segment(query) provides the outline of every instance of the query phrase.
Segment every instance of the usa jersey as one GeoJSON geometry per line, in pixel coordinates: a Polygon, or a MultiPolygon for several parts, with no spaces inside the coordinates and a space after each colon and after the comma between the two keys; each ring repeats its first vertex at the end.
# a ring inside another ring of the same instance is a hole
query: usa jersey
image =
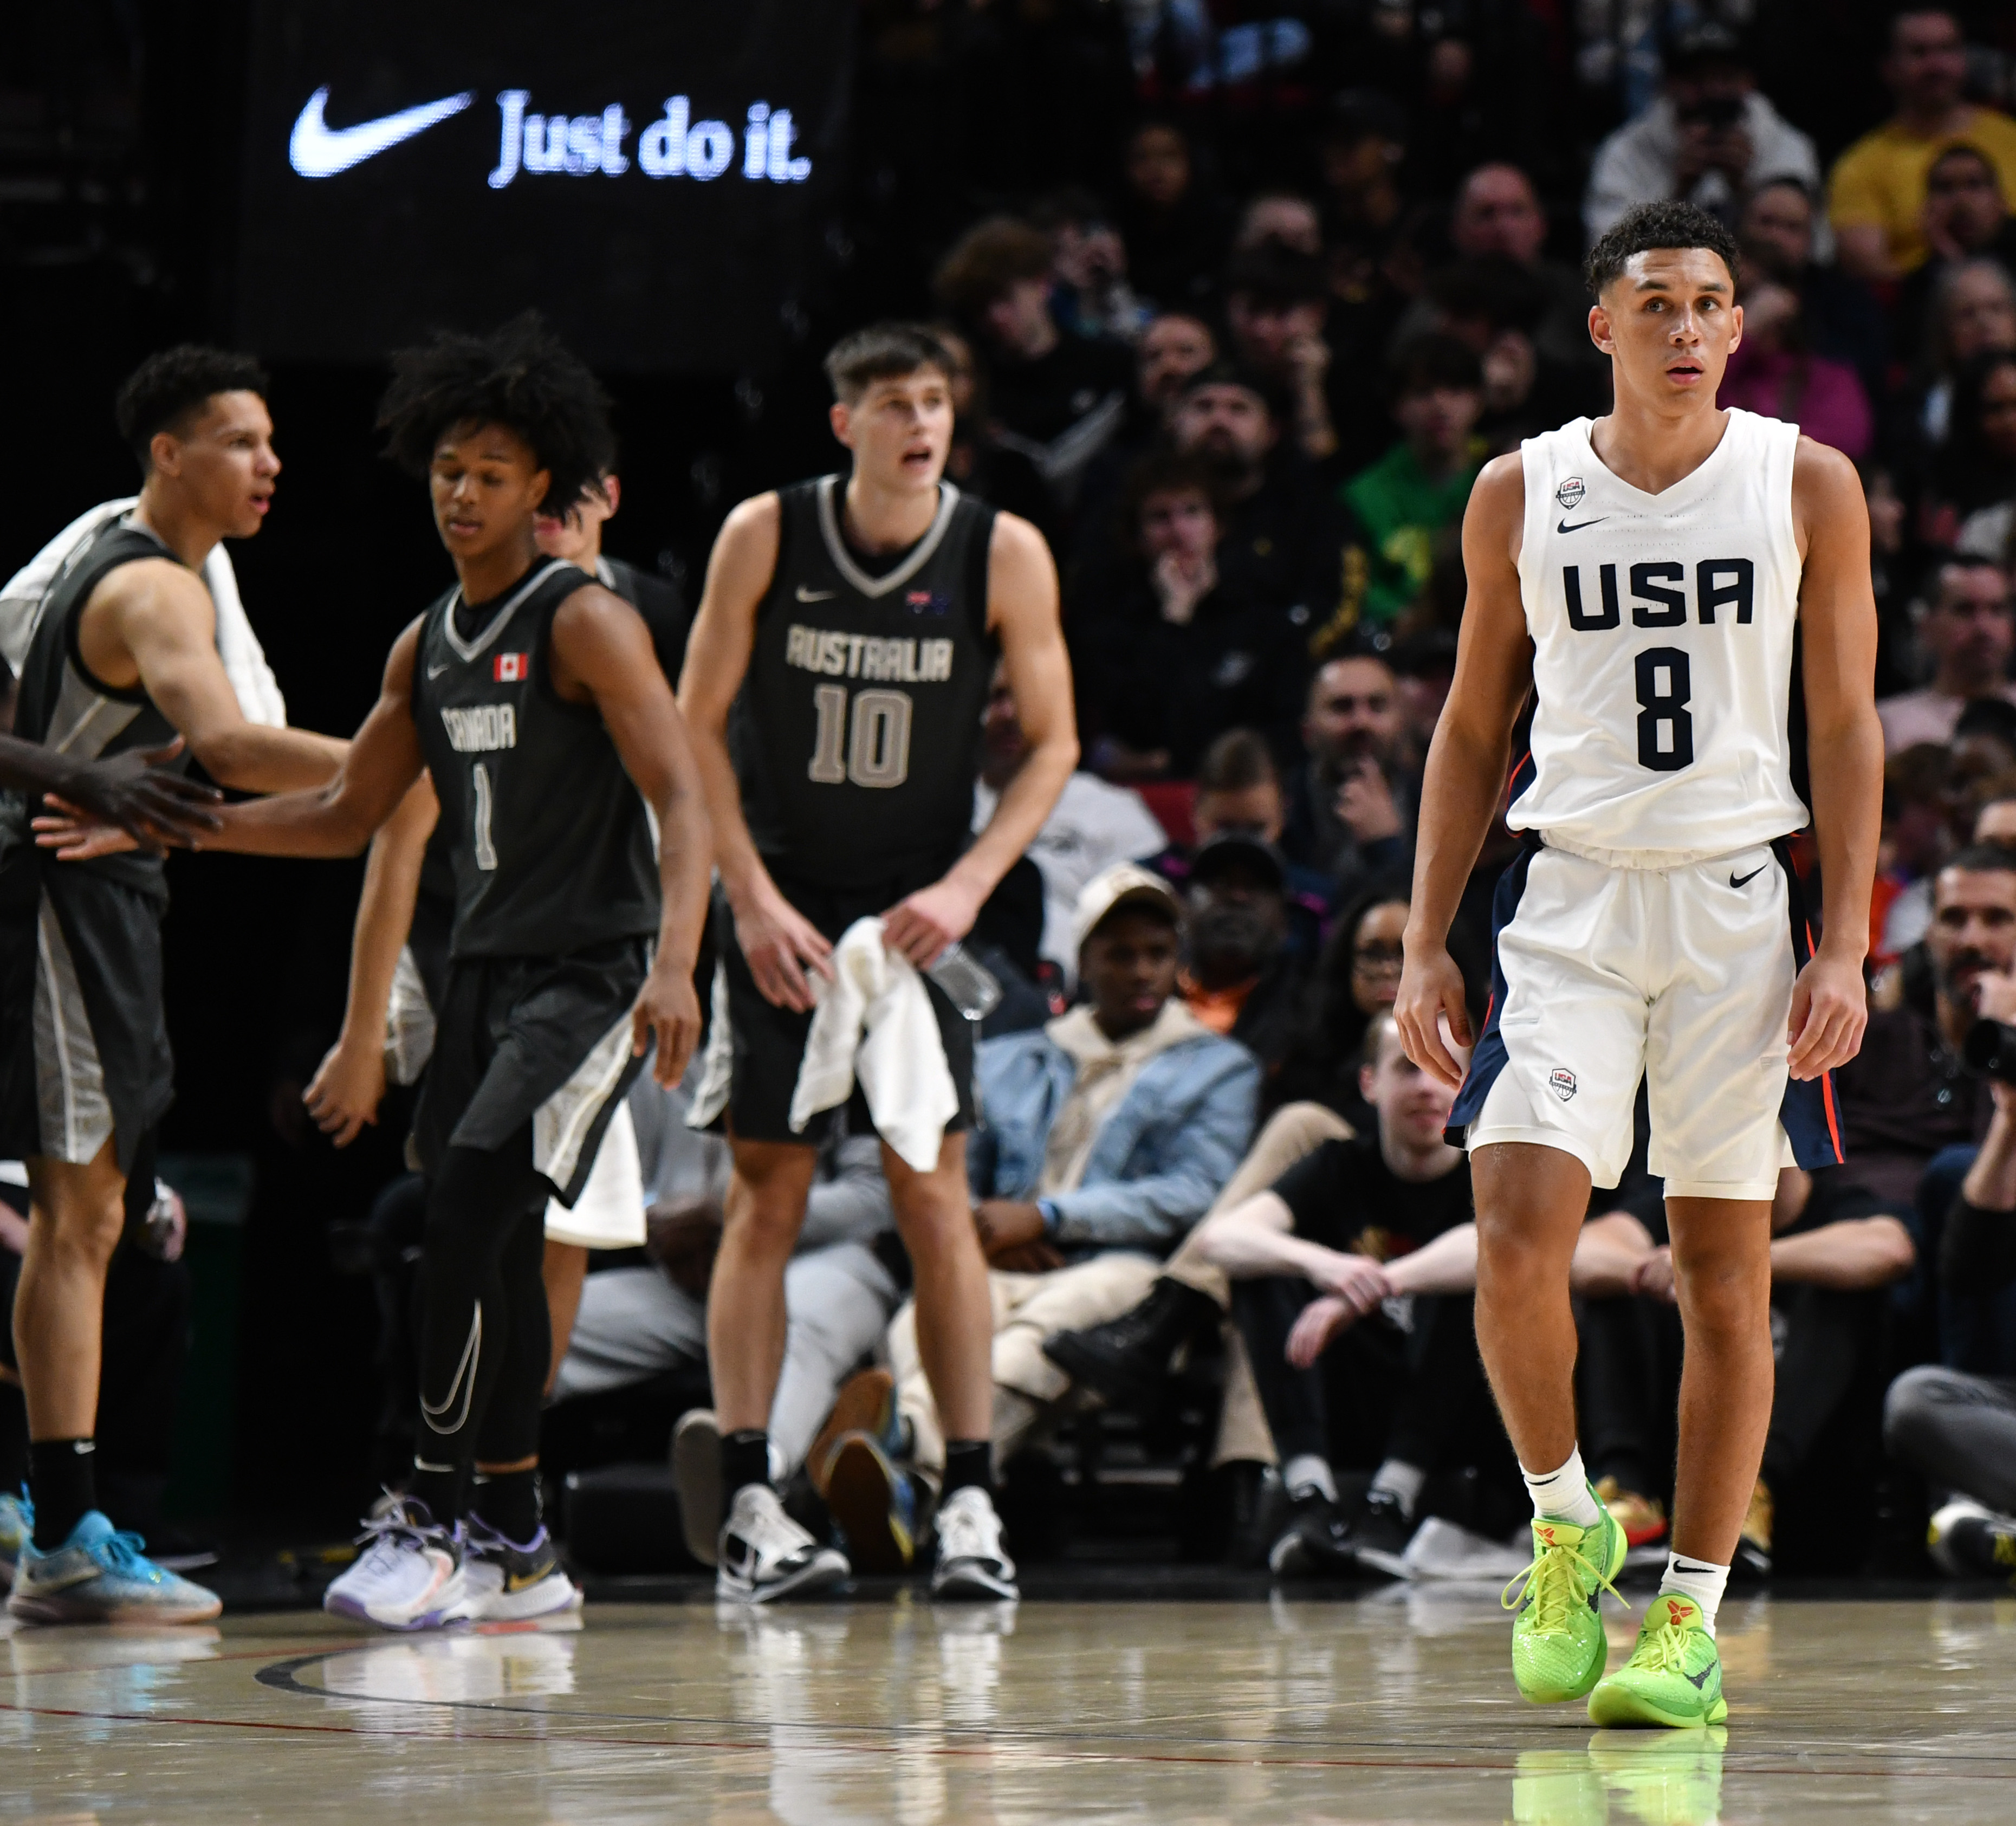
{"type": "Polygon", "coordinates": [[[1766,842],[1805,824],[1809,813],[1793,788],[1788,714],[1801,569],[1791,504],[1797,426],[1731,409],[1720,444],[1694,472],[1654,496],[1616,477],[1593,452],[1586,417],[1521,445],[1526,504],[1518,571],[1533,654],[1537,703],[1532,733],[1532,782],[1512,803],[1508,823],[1597,860],[1635,861],[1640,852],[1676,865],[1766,842]]]}

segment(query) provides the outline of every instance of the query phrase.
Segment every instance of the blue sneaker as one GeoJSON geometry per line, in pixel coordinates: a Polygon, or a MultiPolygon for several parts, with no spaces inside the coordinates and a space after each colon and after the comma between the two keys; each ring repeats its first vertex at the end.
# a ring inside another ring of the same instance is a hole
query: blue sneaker
{"type": "Polygon", "coordinates": [[[858,1430],[844,1435],[828,1462],[825,1496],[829,1511],[844,1537],[848,1558],[855,1572],[874,1574],[899,1573],[908,1569],[915,1558],[916,1528],[915,1496],[911,1479],[895,1465],[878,1439],[858,1430]]]}
{"type": "Polygon", "coordinates": [[[81,1518],[63,1546],[47,1554],[36,1549],[31,1537],[21,1544],[7,1612],[21,1621],[39,1623],[194,1623],[214,1619],[221,1612],[221,1601],[214,1593],[154,1564],[144,1556],[142,1536],[117,1530],[105,1514],[94,1509],[81,1518]]]}
{"type": "Polygon", "coordinates": [[[26,1496],[0,1495],[0,1586],[11,1587],[21,1549],[32,1537],[33,1507],[26,1496]]]}

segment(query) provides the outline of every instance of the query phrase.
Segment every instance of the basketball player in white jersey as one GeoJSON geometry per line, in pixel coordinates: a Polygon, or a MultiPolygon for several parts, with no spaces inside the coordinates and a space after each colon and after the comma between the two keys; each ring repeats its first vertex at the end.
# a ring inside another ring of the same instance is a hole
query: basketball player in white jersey
{"type": "Polygon", "coordinates": [[[1614,409],[1530,441],[1482,471],[1467,510],[1463,550],[1469,589],[1454,684],[1427,760],[1404,978],[1395,1011],[1410,1056],[1460,1090],[1449,1136],[1471,1149],[1479,1230],[1478,1345],[1535,1502],[1534,1550],[1513,1635],[1514,1677],[1529,1701],[1588,1700],[1596,1723],[1699,1727],[1726,1717],[1714,1619],[1760,1461],[1774,1383],[1769,1319],[1770,1205],[1781,1165],[1838,1162],[1840,1133],[1827,1072],[1855,1055],[1865,1022],[1863,960],[1881,807],[1881,737],[1872,701],[1875,629],[1866,505],[1850,463],[1784,423],[1715,404],[1726,359],[1741,337],[1735,243],[1719,222],[1688,205],[1661,202],[1627,215],[1590,252],[1591,337],[1612,358],[1614,409]],[[1664,1177],[1685,1349],[1672,1554],[1629,1664],[1609,1677],[1597,1598],[1623,1564],[1625,1539],[1589,1487],[1576,1442],[1568,1262],[1594,1187],[1615,1187],[1632,1148],[1633,1100],[1642,1075],[1651,1100],[1651,1170],[1664,1177]],[[1452,1048],[1471,1045],[1461,978],[1445,946],[1450,920],[1514,761],[1510,739],[1529,691],[1535,697],[1529,756],[1517,762],[1508,820],[1525,842],[1496,892],[1493,998],[1465,1076],[1452,1048]],[[1825,920],[1815,952],[1782,839],[1805,823],[1789,729],[1796,632],[1825,920]]]}

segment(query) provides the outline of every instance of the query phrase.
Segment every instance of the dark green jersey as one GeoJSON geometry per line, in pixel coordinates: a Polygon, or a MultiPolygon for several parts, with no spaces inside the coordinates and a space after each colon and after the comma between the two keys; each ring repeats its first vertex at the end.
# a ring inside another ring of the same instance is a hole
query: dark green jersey
{"type": "Polygon", "coordinates": [[[562,601],[594,580],[560,560],[542,562],[495,605],[479,605],[473,621],[458,588],[430,607],[423,621],[412,679],[412,711],[441,807],[439,840],[453,867],[456,907],[452,950],[454,957],[558,956],[620,937],[655,935],[660,921],[660,891],[651,819],[594,706],[564,702],[553,690],[549,662],[552,619],[562,601]]]}
{"type": "Polygon", "coordinates": [[[749,668],[730,722],[730,740],[745,816],[765,866],[781,879],[839,889],[897,884],[903,892],[937,879],[958,855],[970,832],[982,718],[998,648],[987,627],[988,556],[995,510],[941,482],[939,512],[923,538],[884,567],[845,545],[838,520],[844,478],[832,475],[780,491],[779,549],[772,585],[759,607],[749,668]]]}
{"type": "MultiPolygon", "coordinates": [[[[107,523],[70,553],[39,608],[19,681],[14,726],[16,735],[84,761],[173,742],[178,733],[142,686],[116,687],[98,681],[85,667],[78,650],[78,624],[93,591],[112,571],[141,559],[180,561],[155,535],[127,518],[107,523]]],[[[162,859],[130,852],[62,866],[88,870],[164,899],[167,893],[162,859]]],[[[30,818],[41,808],[28,805],[28,795],[16,791],[0,796],[0,854],[31,841],[30,818]]],[[[171,764],[180,769],[188,764],[185,755],[171,764]]]]}

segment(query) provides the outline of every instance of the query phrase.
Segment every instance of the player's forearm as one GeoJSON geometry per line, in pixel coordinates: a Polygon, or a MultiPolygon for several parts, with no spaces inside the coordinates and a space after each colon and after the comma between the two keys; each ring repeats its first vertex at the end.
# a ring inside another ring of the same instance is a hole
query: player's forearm
{"type": "Polygon", "coordinates": [[[697,780],[666,789],[654,807],[659,825],[661,918],[658,940],[658,957],[689,975],[695,964],[706,920],[713,867],[714,841],[705,798],[697,780]]]}
{"type": "Polygon", "coordinates": [[[1651,1236],[1637,1219],[1624,1212],[1612,1212],[1586,1223],[1578,1236],[1570,1266],[1570,1287],[1572,1293],[1593,1298],[1618,1298],[1633,1291],[1633,1277],[1639,1263],[1654,1250],[1651,1236]]]}
{"type": "Polygon", "coordinates": [[[0,735],[0,787],[23,791],[36,798],[49,791],[62,794],[81,771],[80,765],[58,751],[8,735],[0,735]]]}
{"type": "Polygon", "coordinates": [[[1820,947],[1824,953],[1859,961],[1867,954],[1874,880],[1879,847],[1883,767],[1882,729],[1871,704],[1843,717],[1837,725],[1809,734],[1809,752],[1813,820],[1823,887],[1823,927],[1820,947]]]}
{"type": "Polygon", "coordinates": [[[731,906],[738,909],[764,888],[773,885],[754,845],[742,809],[738,783],[724,733],[689,719],[689,731],[695,764],[702,786],[712,859],[731,906]]]}
{"type": "Polygon", "coordinates": [[[1909,1235],[1899,1221],[1886,1215],[1829,1224],[1809,1234],[1778,1239],[1771,1244],[1771,1266],[1773,1281],[1810,1284],[1846,1292],[1887,1286],[1910,1272],[1915,1255],[1909,1235]]]}
{"type": "Polygon", "coordinates": [[[1976,1156],[1964,1181],[1960,1195],[1967,1204],[1983,1211],[2016,1213],[2016,1115],[1998,1106],[1976,1156]]]}
{"type": "Polygon", "coordinates": [[[1457,719],[1445,715],[1438,725],[1424,772],[1410,913],[1404,940],[1410,947],[1445,945],[1463,890],[1498,805],[1510,740],[1502,735],[1495,743],[1457,726],[1457,719]]]}
{"type": "Polygon", "coordinates": [[[397,811],[372,840],[354,931],[351,974],[344,1022],[344,1035],[375,1042],[382,1038],[399,956],[411,929],[427,842],[438,812],[430,787],[423,780],[409,789],[397,811]]]}
{"type": "Polygon", "coordinates": [[[247,854],[330,859],[354,856],[362,852],[378,827],[389,816],[411,779],[395,782],[387,790],[369,790],[340,774],[336,780],[316,789],[279,794],[220,808],[220,827],[203,837],[200,848],[247,854]]]}
{"type": "Polygon", "coordinates": [[[1474,1291],[1477,1281],[1478,1240],[1474,1223],[1457,1226],[1414,1252],[1387,1264],[1388,1277],[1397,1293],[1420,1295],[1453,1294],[1474,1291]]]}
{"type": "Polygon", "coordinates": [[[338,772],[349,749],[347,741],[291,728],[277,729],[245,722],[218,732],[189,736],[189,749],[213,779],[225,786],[247,792],[288,793],[325,784],[338,772]]]}
{"type": "Polygon", "coordinates": [[[1292,1215],[1277,1194],[1265,1191],[1226,1212],[1207,1219],[1194,1234],[1197,1248],[1204,1257],[1235,1280],[1272,1275],[1308,1276],[1318,1259],[1333,1253],[1295,1237],[1291,1231],[1292,1215]]]}
{"type": "Polygon", "coordinates": [[[1038,835],[1069,780],[1078,759],[1078,744],[1069,729],[1045,736],[1031,751],[1003,791],[988,823],[949,873],[951,877],[965,882],[985,899],[1038,835]]]}

